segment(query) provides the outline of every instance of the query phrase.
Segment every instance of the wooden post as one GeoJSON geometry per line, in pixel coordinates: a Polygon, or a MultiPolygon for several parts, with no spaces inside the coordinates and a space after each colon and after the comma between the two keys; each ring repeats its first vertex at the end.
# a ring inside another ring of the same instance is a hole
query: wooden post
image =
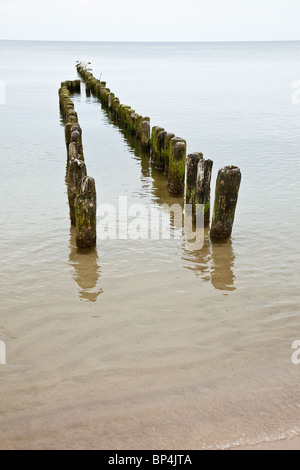
{"type": "Polygon", "coordinates": [[[167,133],[164,140],[164,149],[163,149],[165,165],[164,172],[167,177],[168,177],[169,165],[169,159],[170,147],[170,143],[171,139],[175,137],[175,134],[171,133],[167,133]]]}
{"type": "MultiPolygon", "coordinates": [[[[79,157],[76,144],[73,142],[72,141],[69,145],[68,152],[68,164],[73,160],[77,159],[79,157]]],[[[81,159],[80,157],[79,159],[81,159]]]]}
{"type": "Polygon", "coordinates": [[[118,117],[119,110],[120,106],[120,102],[119,98],[115,98],[113,101],[113,108],[112,108],[116,118],[117,117],[118,117]]]}
{"type": "Polygon", "coordinates": [[[85,248],[94,247],[96,244],[96,209],[97,205],[96,200],[96,193],[95,182],[93,178],[86,176],[81,181],[80,190],[75,202],[76,239],[76,243],[78,247],[85,248]]]}
{"type": "Polygon", "coordinates": [[[108,109],[110,109],[111,110],[113,106],[113,102],[115,98],[115,95],[112,93],[111,92],[108,96],[108,109]]]}
{"type": "Polygon", "coordinates": [[[75,225],[75,199],[79,193],[80,185],[82,178],[87,175],[86,167],[83,161],[77,159],[73,159],[69,161],[67,176],[68,198],[70,211],[70,215],[71,223],[75,225]]]}
{"type": "Polygon", "coordinates": [[[162,170],[164,170],[165,166],[165,154],[164,150],[165,146],[165,140],[167,135],[168,135],[167,131],[164,130],[159,132],[157,136],[156,149],[157,153],[156,162],[156,168],[162,170]]]}
{"type": "Polygon", "coordinates": [[[141,129],[140,136],[143,147],[148,148],[150,147],[150,136],[151,130],[150,125],[150,121],[146,120],[143,120],[141,125],[141,129]]]}
{"type": "Polygon", "coordinates": [[[231,235],[233,226],[238,195],[241,179],[241,173],[239,168],[231,165],[223,168],[219,170],[217,178],[214,208],[210,236],[212,240],[223,240],[228,239],[231,235]]]}
{"type": "Polygon", "coordinates": [[[184,193],[185,172],[186,158],[186,142],[180,138],[175,137],[170,140],[169,163],[169,180],[170,184],[169,188],[169,192],[175,194],[180,194],[184,193]]]}
{"type": "Polygon", "coordinates": [[[192,204],[192,216],[194,223],[196,218],[196,188],[198,168],[199,161],[203,159],[203,154],[198,152],[187,155],[187,164],[186,169],[187,173],[186,184],[186,204],[192,204]]]}
{"type": "Polygon", "coordinates": [[[196,188],[195,199],[195,205],[200,204],[204,206],[204,226],[209,226],[210,220],[210,189],[211,177],[212,173],[213,161],[208,159],[200,159],[198,163],[197,170],[196,188]]]}
{"type": "Polygon", "coordinates": [[[124,118],[124,122],[125,128],[129,130],[130,132],[134,132],[134,125],[133,127],[134,119],[133,117],[135,113],[135,110],[130,107],[129,107],[125,109],[124,118]]]}
{"type": "Polygon", "coordinates": [[[80,125],[77,123],[67,123],[65,127],[65,140],[67,148],[67,150],[71,141],[71,133],[74,131],[78,131],[80,135],[80,138],[82,138],[82,131],[80,125]]]}
{"type": "Polygon", "coordinates": [[[156,165],[157,158],[158,156],[158,137],[159,133],[165,131],[165,129],[159,126],[154,126],[153,128],[152,126],[151,139],[151,163],[155,164],[156,165]]]}
{"type": "Polygon", "coordinates": [[[91,88],[90,83],[88,80],[85,85],[86,95],[86,97],[90,97],[91,95],[91,88]]]}
{"type": "Polygon", "coordinates": [[[77,126],[73,126],[71,130],[70,141],[70,143],[73,142],[75,143],[77,148],[78,154],[82,156],[83,158],[83,156],[82,135],[81,130],[79,130],[77,126]]]}

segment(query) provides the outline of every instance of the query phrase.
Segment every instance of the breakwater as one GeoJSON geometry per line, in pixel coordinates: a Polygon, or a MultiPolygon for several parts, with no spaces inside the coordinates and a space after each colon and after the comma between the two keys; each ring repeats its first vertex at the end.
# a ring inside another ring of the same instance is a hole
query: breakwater
{"type": "Polygon", "coordinates": [[[59,91],[59,96],[60,110],[64,121],[65,129],[65,140],[67,151],[67,171],[66,180],[68,192],[68,198],[71,224],[76,226],[76,243],[78,247],[85,248],[95,247],[96,243],[96,208],[97,204],[96,197],[96,188],[94,179],[88,176],[84,157],[82,141],[82,130],[78,121],[78,116],[75,110],[74,102],[71,97],[72,93],[80,93],[80,80],[62,82],[59,91]]]}

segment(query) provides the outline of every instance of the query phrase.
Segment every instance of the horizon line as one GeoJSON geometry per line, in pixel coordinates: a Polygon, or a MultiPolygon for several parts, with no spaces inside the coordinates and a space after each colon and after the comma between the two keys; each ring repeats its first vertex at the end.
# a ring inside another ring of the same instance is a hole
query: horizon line
{"type": "Polygon", "coordinates": [[[241,40],[182,40],[178,41],[158,40],[91,40],[59,39],[4,39],[0,38],[0,41],[39,42],[61,42],[100,43],[169,43],[231,43],[246,43],[250,42],[254,43],[269,42],[300,42],[300,38],[298,39],[269,39],[261,40],[257,39],[241,40]]]}

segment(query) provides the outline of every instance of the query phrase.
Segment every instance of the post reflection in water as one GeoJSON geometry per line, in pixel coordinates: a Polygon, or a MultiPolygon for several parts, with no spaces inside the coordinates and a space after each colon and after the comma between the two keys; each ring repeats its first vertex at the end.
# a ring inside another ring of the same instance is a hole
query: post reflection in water
{"type": "Polygon", "coordinates": [[[208,229],[206,229],[205,234],[204,247],[200,250],[193,250],[189,248],[183,248],[184,254],[182,259],[188,263],[184,266],[188,269],[192,270],[196,275],[206,281],[210,281],[215,289],[225,291],[232,291],[236,289],[234,282],[235,282],[234,267],[235,254],[232,245],[231,239],[224,242],[211,243],[208,233],[208,229]]]}
{"type": "Polygon", "coordinates": [[[226,242],[212,243],[212,257],[211,278],[211,282],[215,289],[230,291],[237,289],[234,285],[235,278],[234,271],[234,265],[235,255],[234,251],[232,247],[232,242],[229,238],[226,242]]]}
{"type": "Polygon", "coordinates": [[[77,248],[75,241],[75,228],[71,226],[70,235],[70,250],[69,261],[74,270],[73,278],[77,282],[79,289],[79,296],[80,300],[85,301],[96,302],[99,296],[103,292],[102,288],[96,289],[100,275],[100,267],[98,263],[99,259],[96,248],[88,249],[83,249],[77,248]]]}
{"type": "Polygon", "coordinates": [[[188,269],[193,271],[196,276],[206,281],[210,281],[211,279],[210,273],[211,257],[211,247],[209,238],[207,235],[207,231],[205,228],[205,232],[204,243],[202,249],[198,250],[193,250],[192,244],[183,247],[183,254],[182,259],[188,263],[184,266],[188,269]]]}

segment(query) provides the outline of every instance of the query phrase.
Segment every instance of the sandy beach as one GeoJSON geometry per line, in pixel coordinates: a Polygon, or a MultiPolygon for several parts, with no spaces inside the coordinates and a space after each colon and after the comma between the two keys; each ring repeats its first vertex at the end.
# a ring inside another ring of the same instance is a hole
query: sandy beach
{"type": "Polygon", "coordinates": [[[300,448],[300,437],[296,437],[288,440],[286,439],[272,442],[264,443],[257,445],[246,447],[232,448],[232,450],[263,450],[267,451],[276,450],[299,450],[300,448]]]}

